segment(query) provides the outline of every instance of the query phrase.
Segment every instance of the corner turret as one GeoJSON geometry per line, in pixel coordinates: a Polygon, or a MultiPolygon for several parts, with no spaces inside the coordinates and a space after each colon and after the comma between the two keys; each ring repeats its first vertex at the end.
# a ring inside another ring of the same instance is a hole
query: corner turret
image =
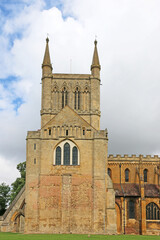
{"type": "Polygon", "coordinates": [[[51,116],[50,114],[51,110],[51,91],[52,73],[52,67],[50,57],[49,48],[48,44],[49,40],[47,36],[46,41],[46,45],[44,57],[42,65],[42,94],[41,111],[41,126],[42,126],[47,122],[50,120],[51,116]]]}
{"type": "Polygon", "coordinates": [[[97,40],[95,40],[94,43],[95,45],[93,57],[91,68],[91,74],[95,77],[99,79],[100,79],[100,71],[101,67],[99,61],[98,53],[97,48],[97,40]]]}
{"type": "Polygon", "coordinates": [[[47,36],[46,41],[46,47],[43,61],[42,66],[42,75],[47,75],[45,74],[49,75],[47,74],[52,74],[52,66],[50,58],[49,47],[49,43],[48,45],[49,39],[47,36]]]}

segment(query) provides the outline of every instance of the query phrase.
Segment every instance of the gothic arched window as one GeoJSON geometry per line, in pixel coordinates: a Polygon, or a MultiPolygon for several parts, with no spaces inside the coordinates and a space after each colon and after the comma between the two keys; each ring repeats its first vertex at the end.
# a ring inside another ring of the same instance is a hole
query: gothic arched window
{"type": "Polygon", "coordinates": [[[129,169],[127,169],[129,168],[125,169],[125,182],[129,182],[129,169]]]}
{"type": "Polygon", "coordinates": [[[78,86],[75,91],[75,97],[74,108],[78,110],[80,109],[80,92],[78,88],[78,86]]]}
{"type": "Polygon", "coordinates": [[[111,179],[111,170],[112,169],[108,168],[108,174],[110,177],[111,179]]]}
{"type": "Polygon", "coordinates": [[[133,200],[129,200],[128,206],[129,214],[129,218],[133,218],[131,219],[135,218],[135,202],[133,200]]]}
{"type": "Polygon", "coordinates": [[[70,165],[70,147],[69,143],[65,143],[64,146],[64,165],[70,165]]]}
{"type": "Polygon", "coordinates": [[[58,146],[56,149],[56,160],[55,164],[57,165],[61,165],[61,147],[58,146]]]}
{"type": "Polygon", "coordinates": [[[78,165],[78,150],[76,146],[74,146],[72,150],[72,165],[78,165]]]}
{"type": "MultiPolygon", "coordinates": [[[[59,143],[57,147],[55,148],[54,153],[53,165],[65,165],[69,166],[73,165],[76,166],[80,164],[80,156],[78,147],[75,144],[75,143],[67,139],[59,143]]],[[[68,131],[67,129],[66,131],[68,131]]]]}
{"type": "Polygon", "coordinates": [[[146,219],[151,220],[160,220],[160,210],[156,203],[150,202],[152,203],[149,203],[146,207],[146,219]]]}
{"type": "Polygon", "coordinates": [[[62,108],[64,108],[68,103],[68,93],[65,87],[64,87],[62,91],[62,108]]]}
{"type": "Polygon", "coordinates": [[[146,169],[145,168],[143,172],[144,176],[144,182],[147,182],[147,176],[148,170],[146,169]]]}

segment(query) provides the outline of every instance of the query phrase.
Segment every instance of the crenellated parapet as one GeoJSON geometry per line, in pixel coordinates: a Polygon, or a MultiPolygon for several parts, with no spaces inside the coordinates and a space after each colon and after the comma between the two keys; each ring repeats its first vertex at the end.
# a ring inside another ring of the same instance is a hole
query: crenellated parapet
{"type": "Polygon", "coordinates": [[[122,160],[127,161],[125,160],[130,161],[139,161],[139,160],[141,156],[142,161],[160,161],[160,156],[156,155],[133,155],[135,154],[130,155],[126,154],[122,155],[119,154],[115,155],[110,154],[108,157],[108,161],[120,161],[118,160],[124,161],[122,160]]]}

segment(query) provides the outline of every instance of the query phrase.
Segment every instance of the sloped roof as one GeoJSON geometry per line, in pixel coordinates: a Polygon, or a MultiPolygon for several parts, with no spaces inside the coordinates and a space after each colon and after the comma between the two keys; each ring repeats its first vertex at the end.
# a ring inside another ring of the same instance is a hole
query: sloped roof
{"type": "MultiPolygon", "coordinates": [[[[116,197],[120,197],[125,195],[127,197],[140,197],[140,193],[139,184],[131,183],[125,183],[121,184],[117,183],[114,183],[113,185],[115,192],[116,197]]],[[[145,184],[144,187],[145,197],[160,197],[160,186],[153,184],[145,184]]]]}
{"type": "Polygon", "coordinates": [[[145,196],[148,197],[159,197],[160,199],[160,186],[153,184],[145,184],[145,196]]]}

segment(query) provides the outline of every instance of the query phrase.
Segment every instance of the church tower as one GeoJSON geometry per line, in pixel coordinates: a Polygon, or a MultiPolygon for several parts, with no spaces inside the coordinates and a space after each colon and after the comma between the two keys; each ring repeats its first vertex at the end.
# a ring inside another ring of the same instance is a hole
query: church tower
{"type": "Polygon", "coordinates": [[[73,109],[73,110],[90,124],[96,129],[100,129],[100,66],[97,48],[97,42],[95,39],[95,45],[92,63],[91,68],[91,74],[60,74],[52,73],[52,67],[50,57],[49,48],[48,43],[49,45],[49,40],[47,37],[46,42],[46,46],[42,68],[42,93],[41,116],[41,126],[44,126],[52,117],[56,115],[67,105],[73,109]]]}
{"type": "Polygon", "coordinates": [[[107,233],[116,233],[115,195],[111,180],[108,176],[107,171],[107,149],[108,145],[107,130],[100,130],[100,66],[97,48],[97,40],[95,43],[92,63],[91,68],[91,74],[56,74],[52,68],[49,50],[49,40],[47,37],[46,42],[46,47],[42,67],[42,93],[41,116],[41,129],[37,131],[28,131],[27,139],[26,182],[25,199],[26,203],[25,212],[25,233],[32,233],[107,233]]]}

